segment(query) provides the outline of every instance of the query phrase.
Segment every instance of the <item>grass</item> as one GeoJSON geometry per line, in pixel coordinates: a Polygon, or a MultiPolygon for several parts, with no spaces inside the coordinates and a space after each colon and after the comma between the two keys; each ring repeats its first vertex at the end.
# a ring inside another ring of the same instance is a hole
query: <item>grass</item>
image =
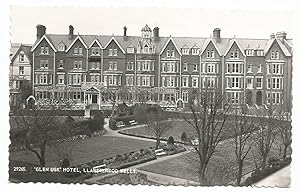
{"type": "MultiPolygon", "coordinates": [[[[69,157],[71,157],[71,165],[75,165],[90,162],[94,160],[98,160],[115,155],[129,152],[134,151],[152,146],[154,146],[154,142],[117,137],[107,136],[98,136],[96,137],[89,138],[82,140],[73,141],[67,144],[63,143],[58,145],[60,146],[54,149],[48,146],[46,148],[46,166],[59,166],[59,160],[63,158],[68,154],[69,157]],[[58,151],[62,149],[65,151],[58,151]]],[[[28,150],[23,150],[25,151],[10,152],[10,160],[20,161],[27,162],[35,164],[39,163],[37,158],[35,154],[28,150]]]]}
{"type": "MultiPolygon", "coordinates": [[[[235,162],[235,158],[234,147],[233,143],[227,140],[220,143],[210,161],[207,171],[207,176],[212,183],[216,185],[223,185],[227,184],[235,179],[235,174],[237,171],[237,165],[235,162]]],[[[138,169],[169,176],[195,181],[198,181],[197,174],[195,168],[195,161],[191,161],[196,159],[194,152],[190,152],[180,156],[145,166],[138,169]]],[[[246,174],[250,172],[255,168],[255,164],[253,160],[253,155],[250,151],[244,162],[244,167],[243,174],[246,174]]],[[[278,149],[274,146],[270,153],[269,157],[276,156],[278,155],[278,149]]],[[[252,152],[255,153],[255,151],[252,152]]]]}

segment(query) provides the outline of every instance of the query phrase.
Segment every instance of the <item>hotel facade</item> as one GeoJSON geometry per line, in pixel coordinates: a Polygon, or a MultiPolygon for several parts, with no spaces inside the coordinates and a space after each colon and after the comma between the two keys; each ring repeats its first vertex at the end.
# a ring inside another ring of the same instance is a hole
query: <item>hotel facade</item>
{"type": "Polygon", "coordinates": [[[32,62],[32,79],[33,95],[37,103],[46,105],[49,101],[62,100],[74,100],[74,109],[103,109],[110,108],[113,102],[124,102],[131,104],[142,102],[157,104],[170,109],[184,109],[195,90],[211,89],[223,93],[228,103],[235,105],[246,104],[250,107],[259,108],[266,108],[270,105],[279,105],[284,104],[285,108],[291,104],[292,75],[292,43],[285,32],[278,32],[265,39],[237,38],[222,38],[220,28],[214,28],[212,37],[159,37],[159,27],[152,29],[147,25],[141,29],[141,36],[128,36],[126,27],[124,27],[124,34],[120,36],[112,35],[75,35],[73,26],[69,25],[69,31],[65,34],[47,34],[45,25],[37,25],[37,39],[31,48],[32,62]]]}

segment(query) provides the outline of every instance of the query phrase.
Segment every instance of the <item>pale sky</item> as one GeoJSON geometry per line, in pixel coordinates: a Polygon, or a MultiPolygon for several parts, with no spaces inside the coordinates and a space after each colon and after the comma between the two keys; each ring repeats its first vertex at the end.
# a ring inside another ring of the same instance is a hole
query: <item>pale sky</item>
{"type": "Polygon", "coordinates": [[[269,38],[270,33],[275,33],[279,31],[287,31],[287,38],[293,38],[294,31],[293,28],[293,12],[289,11],[274,11],[252,10],[245,11],[240,9],[230,10],[190,8],[143,8],[139,7],[135,8],[95,8],[85,7],[81,8],[71,7],[21,7],[11,6],[11,41],[15,43],[34,43],[36,36],[36,25],[41,24],[45,25],[49,34],[68,34],[68,25],[72,24],[74,27],[74,33],[85,34],[123,35],[123,26],[128,26],[127,35],[140,35],[141,28],[147,24],[153,29],[157,25],[160,29],[160,36],[203,37],[209,37],[212,33],[213,29],[217,27],[221,28],[221,37],[232,37],[255,38],[269,38]]]}

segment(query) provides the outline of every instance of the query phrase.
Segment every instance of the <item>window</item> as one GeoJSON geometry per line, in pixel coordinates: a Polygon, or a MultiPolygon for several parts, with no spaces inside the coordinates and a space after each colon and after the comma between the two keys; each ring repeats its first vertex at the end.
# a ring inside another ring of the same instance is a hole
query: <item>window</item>
{"type": "Polygon", "coordinates": [[[182,87],[188,87],[188,77],[182,77],[182,87]]]}
{"type": "Polygon", "coordinates": [[[258,64],[257,69],[257,73],[261,73],[262,72],[262,68],[261,64],[258,64]]]}
{"type": "Polygon", "coordinates": [[[192,77],[192,87],[198,87],[198,77],[192,77]]]}
{"type": "Polygon", "coordinates": [[[63,68],[63,60],[61,58],[59,61],[59,68],[63,68]]]}
{"type": "Polygon", "coordinates": [[[207,50],[207,58],[214,58],[215,57],[215,53],[214,50],[207,50]]]}
{"type": "Polygon", "coordinates": [[[130,75],[129,77],[127,74],[126,79],[126,85],[129,86],[133,86],[133,77],[135,77],[130,75]]]}
{"type": "Polygon", "coordinates": [[[215,83],[215,78],[213,77],[208,77],[206,80],[207,84],[206,82],[207,85],[203,85],[208,87],[206,88],[215,88],[216,84],[215,83]]]}
{"type": "Polygon", "coordinates": [[[58,84],[64,84],[64,75],[62,74],[58,74],[58,84]]]}
{"type": "Polygon", "coordinates": [[[280,64],[273,64],[273,74],[279,74],[280,70],[279,72],[280,68],[280,64]]]}
{"type": "Polygon", "coordinates": [[[24,75],[24,66],[19,66],[19,73],[20,75],[24,75]]]}
{"type": "Polygon", "coordinates": [[[267,92],[267,104],[271,104],[271,93],[269,92],[267,92]]]}
{"type": "Polygon", "coordinates": [[[281,79],[279,78],[272,78],[272,88],[275,89],[280,89],[280,87],[281,79]]]}
{"type": "Polygon", "coordinates": [[[231,80],[231,88],[240,88],[240,78],[236,77],[232,77],[231,80]]]}
{"type": "Polygon", "coordinates": [[[253,79],[251,78],[247,78],[247,87],[248,89],[252,89],[253,87],[253,79]]]}
{"type": "Polygon", "coordinates": [[[198,71],[198,65],[199,64],[195,63],[193,65],[193,71],[198,71]]]}
{"type": "Polygon", "coordinates": [[[250,62],[247,66],[247,73],[252,73],[252,64],[250,62]]]}
{"type": "Polygon", "coordinates": [[[78,69],[82,69],[82,61],[78,61],[78,69]]]}
{"type": "Polygon", "coordinates": [[[19,62],[24,62],[25,60],[25,58],[24,53],[20,53],[19,56],[19,62]]]}
{"type": "Polygon", "coordinates": [[[117,49],[115,48],[110,48],[109,51],[109,56],[117,56],[117,49]]]}
{"type": "Polygon", "coordinates": [[[262,78],[256,78],[256,89],[262,89],[262,78]]]}
{"type": "Polygon", "coordinates": [[[82,82],[82,75],[80,74],[69,74],[69,84],[72,85],[80,85],[82,82]]]}
{"type": "Polygon", "coordinates": [[[109,70],[117,70],[117,61],[110,61],[109,64],[109,70]]]}
{"type": "Polygon", "coordinates": [[[144,46],[144,53],[149,53],[149,48],[147,44],[144,46]]]}
{"type": "Polygon", "coordinates": [[[183,67],[183,71],[187,71],[188,69],[187,62],[184,62],[183,67]]]}
{"type": "Polygon", "coordinates": [[[128,61],[127,64],[127,70],[133,70],[134,63],[132,61],[128,61]]]}
{"type": "Polygon", "coordinates": [[[267,74],[271,74],[271,70],[272,68],[271,64],[268,64],[267,67],[267,74]]]}
{"type": "Polygon", "coordinates": [[[215,69],[215,64],[213,63],[208,63],[207,66],[207,73],[215,73],[216,72],[215,69]]]}
{"type": "Polygon", "coordinates": [[[48,68],[48,60],[40,60],[40,68],[48,68]]]}
{"type": "Polygon", "coordinates": [[[231,51],[230,58],[237,58],[235,59],[239,58],[239,51],[237,50],[233,51],[231,51]]]}
{"type": "Polygon", "coordinates": [[[275,54],[275,59],[279,59],[279,51],[276,51],[275,54]]]}
{"type": "Polygon", "coordinates": [[[271,59],[275,59],[275,52],[273,51],[271,51],[271,59]]]}
{"type": "Polygon", "coordinates": [[[78,54],[81,55],[83,54],[83,50],[80,46],[78,49],[78,54]]]}
{"type": "Polygon", "coordinates": [[[182,94],[182,98],[184,102],[188,102],[188,92],[187,91],[183,91],[182,94]]]}
{"type": "Polygon", "coordinates": [[[44,46],[41,46],[41,54],[44,54],[44,50],[45,50],[44,46]]]}
{"type": "Polygon", "coordinates": [[[189,55],[189,49],[187,48],[182,48],[182,54],[185,55],[189,55]]]}
{"type": "Polygon", "coordinates": [[[127,49],[127,53],[134,53],[134,48],[132,47],[128,47],[127,49]]]}
{"type": "Polygon", "coordinates": [[[192,55],[198,55],[199,53],[199,49],[195,48],[193,48],[192,51],[192,55]]]}
{"type": "Polygon", "coordinates": [[[49,46],[48,48],[46,45],[44,54],[49,54],[49,46]]]}
{"type": "Polygon", "coordinates": [[[246,56],[253,56],[254,54],[254,50],[252,49],[247,49],[246,52],[246,56]]]}
{"type": "Polygon", "coordinates": [[[234,104],[238,104],[239,102],[239,93],[237,92],[232,92],[231,95],[231,103],[234,104]]]}
{"type": "Polygon", "coordinates": [[[171,50],[171,57],[175,57],[175,50],[171,50]]]}
{"type": "Polygon", "coordinates": [[[94,47],[92,47],[91,50],[91,55],[94,56],[99,56],[100,54],[100,48],[94,47]]]}
{"type": "Polygon", "coordinates": [[[262,50],[256,50],[256,55],[259,56],[264,56],[264,51],[262,50]]]}
{"type": "Polygon", "coordinates": [[[64,44],[60,44],[58,47],[58,51],[65,51],[65,45],[64,44]]]}
{"type": "Polygon", "coordinates": [[[267,88],[270,89],[271,87],[271,79],[269,77],[267,80],[267,88]]]}

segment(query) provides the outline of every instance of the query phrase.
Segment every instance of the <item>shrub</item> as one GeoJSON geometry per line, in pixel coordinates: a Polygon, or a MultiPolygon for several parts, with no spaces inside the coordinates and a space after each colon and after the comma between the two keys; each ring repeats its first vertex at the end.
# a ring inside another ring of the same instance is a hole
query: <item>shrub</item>
{"type": "Polygon", "coordinates": [[[186,142],[187,140],[187,136],[186,132],[183,132],[181,136],[181,141],[186,142]]]}
{"type": "Polygon", "coordinates": [[[167,144],[172,145],[174,145],[175,142],[173,137],[171,136],[170,136],[167,141],[167,144]]]}
{"type": "Polygon", "coordinates": [[[110,129],[115,130],[117,129],[116,124],[116,120],[114,118],[110,118],[109,121],[109,125],[110,129]]]}

